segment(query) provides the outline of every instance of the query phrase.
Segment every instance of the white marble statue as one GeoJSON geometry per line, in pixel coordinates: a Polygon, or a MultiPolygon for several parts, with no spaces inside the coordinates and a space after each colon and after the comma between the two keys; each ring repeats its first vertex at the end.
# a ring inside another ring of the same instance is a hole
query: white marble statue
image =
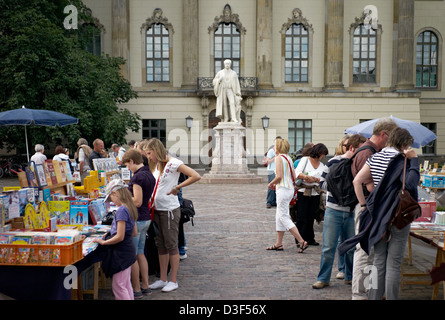
{"type": "Polygon", "coordinates": [[[217,98],[216,107],[216,116],[223,120],[225,122],[229,122],[241,123],[240,112],[241,114],[241,99],[242,101],[240,86],[237,73],[231,69],[231,60],[226,59],[224,63],[225,68],[218,72],[213,80],[214,92],[217,98]]]}

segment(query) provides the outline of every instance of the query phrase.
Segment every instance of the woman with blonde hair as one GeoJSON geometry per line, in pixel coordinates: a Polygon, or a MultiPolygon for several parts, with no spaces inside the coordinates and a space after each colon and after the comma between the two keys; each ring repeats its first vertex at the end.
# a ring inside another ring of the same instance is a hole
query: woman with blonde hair
{"type": "Polygon", "coordinates": [[[277,201],[276,214],[276,224],[277,238],[275,244],[265,249],[268,250],[275,250],[279,251],[283,250],[283,246],[282,242],[285,231],[289,231],[297,240],[300,245],[299,253],[302,253],[308,246],[307,242],[301,236],[298,229],[292,221],[290,216],[289,207],[290,202],[294,194],[294,187],[293,180],[296,179],[292,165],[292,161],[288,155],[289,149],[290,147],[288,141],[284,139],[275,139],[275,150],[276,154],[275,159],[276,166],[275,171],[275,178],[269,183],[268,187],[276,187],[276,197],[277,201]]]}
{"type": "Polygon", "coordinates": [[[152,138],[144,145],[143,149],[146,153],[150,163],[150,167],[154,168],[152,172],[156,180],[156,185],[150,203],[154,209],[152,219],[156,222],[159,227],[160,233],[155,239],[156,246],[158,250],[160,269],[160,280],[155,281],[150,287],[150,289],[162,289],[163,292],[169,292],[178,289],[177,275],[180,261],[178,246],[178,239],[180,215],[180,206],[178,196],[177,196],[181,189],[201,179],[200,175],[194,170],[186,165],[180,160],[169,155],[162,142],[158,139],[152,138]],[[180,172],[189,177],[178,185],[180,172]],[[167,274],[169,261],[170,262],[171,272],[170,281],[167,282],[167,274]]]}

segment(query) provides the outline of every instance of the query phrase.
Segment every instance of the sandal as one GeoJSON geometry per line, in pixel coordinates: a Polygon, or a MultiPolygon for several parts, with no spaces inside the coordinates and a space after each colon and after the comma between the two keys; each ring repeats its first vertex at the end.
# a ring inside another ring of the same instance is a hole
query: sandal
{"type": "Polygon", "coordinates": [[[302,245],[300,242],[300,250],[299,248],[298,253],[303,253],[309,246],[307,242],[305,241],[303,241],[302,245]]]}
{"type": "Polygon", "coordinates": [[[276,246],[275,243],[274,245],[266,248],[266,250],[270,250],[281,251],[283,250],[283,245],[276,246]]]}

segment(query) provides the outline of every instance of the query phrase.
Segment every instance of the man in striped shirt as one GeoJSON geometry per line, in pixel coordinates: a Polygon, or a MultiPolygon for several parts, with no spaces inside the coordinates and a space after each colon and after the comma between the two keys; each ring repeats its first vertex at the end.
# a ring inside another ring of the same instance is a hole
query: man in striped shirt
{"type": "MultiPolygon", "coordinates": [[[[362,300],[368,298],[368,284],[364,282],[368,275],[363,272],[367,267],[372,265],[374,256],[373,251],[371,249],[369,256],[360,247],[358,244],[354,254],[352,288],[352,300],[362,300]]],[[[373,135],[362,146],[368,145],[374,148],[376,153],[386,146],[389,135],[394,129],[398,127],[396,123],[390,118],[383,118],[376,123],[373,129],[373,135]]],[[[352,173],[354,178],[364,165],[368,159],[374,152],[368,149],[360,152],[354,157],[351,168],[352,173]]],[[[358,232],[360,215],[362,211],[360,204],[357,204],[354,210],[355,231],[356,235],[358,232]]],[[[372,178],[365,180],[364,183],[364,190],[369,186],[368,191],[371,191],[374,185],[372,178]]]]}
{"type": "MultiPolygon", "coordinates": [[[[358,133],[348,138],[346,145],[347,152],[343,155],[335,156],[328,161],[325,167],[320,180],[320,186],[327,191],[327,196],[326,207],[323,226],[323,232],[322,251],[320,265],[320,270],[316,282],[311,286],[315,289],[320,289],[329,285],[330,278],[338,243],[340,237],[345,240],[355,235],[354,228],[354,223],[353,208],[338,205],[335,199],[331,193],[326,182],[326,177],[329,172],[331,166],[345,158],[351,158],[355,152],[367,139],[358,133]]],[[[346,253],[344,258],[345,262],[345,283],[350,284],[352,279],[353,259],[354,251],[352,250],[346,253]]]]}

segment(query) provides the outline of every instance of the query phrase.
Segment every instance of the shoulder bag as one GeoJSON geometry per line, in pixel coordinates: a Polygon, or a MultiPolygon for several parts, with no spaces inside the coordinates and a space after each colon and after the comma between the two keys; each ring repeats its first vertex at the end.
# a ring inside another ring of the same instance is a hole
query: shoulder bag
{"type": "Polygon", "coordinates": [[[295,174],[295,173],[291,164],[288,159],[284,156],[283,157],[287,162],[289,166],[291,175],[292,177],[294,189],[294,193],[292,198],[290,202],[290,205],[296,205],[296,204],[298,197],[298,189],[297,180],[301,180],[302,179],[298,179],[296,180],[294,176],[295,174]]]}
{"type": "Polygon", "coordinates": [[[410,195],[409,191],[405,189],[405,182],[407,159],[405,155],[402,183],[402,189],[398,193],[399,203],[395,212],[394,218],[391,220],[390,225],[395,225],[399,229],[403,228],[421,216],[421,208],[417,200],[410,195]]]}

